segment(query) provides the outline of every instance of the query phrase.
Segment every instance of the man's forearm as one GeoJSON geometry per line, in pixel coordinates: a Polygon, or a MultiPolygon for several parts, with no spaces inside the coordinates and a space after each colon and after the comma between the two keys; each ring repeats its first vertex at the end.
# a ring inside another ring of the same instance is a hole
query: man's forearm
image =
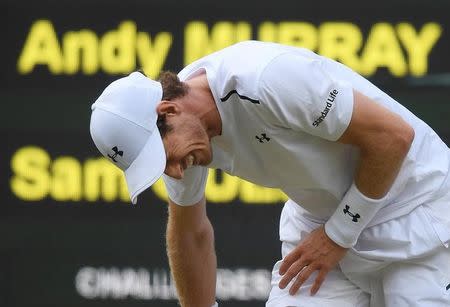
{"type": "Polygon", "coordinates": [[[214,248],[214,237],[212,227],[208,219],[207,219],[193,229],[186,228],[185,225],[179,225],[177,219],[169,216],[169,220],[167,228],[167,251],[172,274],[175,282],[181,306],[186,307],[209,307],[213,305],[215,300],[216,274],[216,258],[214,248]]]}
{"type": "Polygon", "coordinates": [[[344,195],[333,214],[325,224],[325,232],[329,238],[342,247],[349,248],[355,244],[359,236],[381,208],[389,203],[389,197],[388,193],[398,174],[412,144],[414,139],[414,129],[398,115],[379,105],[367,97],[355,91],[354,96],[354,109],[351,122],[347,129],[340,138],[340,142],[357,146],[360,153],[360,158],[354,176],[354,181],[344,195]]]}
{"type": "Polygon", "coordinates": [[[395,180],[401,167],[401,165],[411,145],[413,137],[412,129],[404,133],[404,137],[393,138],[393,140],[386,140],[385,145],[378,149],[370,152],[361,151],[361,160],[355,174],[355,183],[363,194],[367,196],[375,199],[383,197],[388,191],[395,180]]]}
{"type": "Polygon", "coordinates": [[[410,148],[414,139],[414,129],[404,120],[398,115],[392,112],[360,93],[355,91],[354,94],[354,109],[351,123],[339,140],[340,142],[357,146],[360,151],[360,160],[356,170],[354,180],[359,190],[366,196],[374,199],[378,199],[384,196],[389,190],[396,178],[403,162],[410,148]]]}

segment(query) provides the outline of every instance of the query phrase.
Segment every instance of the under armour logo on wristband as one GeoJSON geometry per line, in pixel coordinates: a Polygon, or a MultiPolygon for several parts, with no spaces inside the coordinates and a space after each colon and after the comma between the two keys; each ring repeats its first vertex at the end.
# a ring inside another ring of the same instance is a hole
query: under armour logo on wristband
{"type": "Polygon", "coordinates": [[[270,138],[268,137],[267,136],[264,132],[263,134],[262,132],[261,137],[257,136],[254,137],[259,140],[260,143],[264,143],[266,140],[267,142],[270,141],[270,138]]]}
{"type": "Polygon", "coordinates": [[[358,220],[361,216],[358,213],[354,214],[348,210],[351,208],[347,205],[345,205],[345,209],[343,209],[344,214],[348,214],[351,218],[352,216],[352,221],[354,222],[358,222],[358,220]]]}
{"type": "Polygon", "coordinates": [[[119,151],[117,146],[115,146],[111,149],[115,152],[114,153],[112,156],[109,154],[106,155],[113,161],[116,162],[118,161],[115,159],[117,156],[118,155],[122,157],[123,155],[123,151],[119,151]]]}
{"type": "Polygon", "coordinates": [[[449,283],[446,287],[447,292],[450,288],[450,284],[449,283]]]}

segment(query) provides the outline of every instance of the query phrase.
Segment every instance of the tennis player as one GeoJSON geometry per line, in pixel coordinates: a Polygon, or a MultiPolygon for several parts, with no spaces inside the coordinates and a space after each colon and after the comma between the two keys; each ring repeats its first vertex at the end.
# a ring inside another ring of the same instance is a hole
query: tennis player
{"type": "Polygon", "coordinates": [[[92,106],[91,135],[100,152],[125,172],[132,202],[136,203],[138,195],[163,175],[169,196],[169,219],[167,227],[167,253],[182,307],[209,307],[215,304],[216,261],[213,230],[206,214],[204,190],[209,168],[216,168],[263,186],[279,188],[289,196],[280,218],[280,234],[282,257],[273,267],[272,288],[266,307],[311,306],[450,307],[450,179],[449,175],[450,149],[429,126],[384,92],[347,67],[307,50],[270,43],[249,41],[237,44],[202,58],[187,66],[177,75],[166,71],[157,83],[137,71],[110,84],[92,106]]]}

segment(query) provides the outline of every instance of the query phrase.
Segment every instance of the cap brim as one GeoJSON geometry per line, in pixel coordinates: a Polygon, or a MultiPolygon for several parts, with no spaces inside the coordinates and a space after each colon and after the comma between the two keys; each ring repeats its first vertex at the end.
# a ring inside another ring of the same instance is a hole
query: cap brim
{"type": "Polygon", "coordinates": [[[162,175],[166,166],[166,156],[163,142],[158,130],[156,130],[149,138],[140,153],[130,166],[125,171],[125,175],[132,204],[136,204],[138,195],[157,181],[162,175]]]}

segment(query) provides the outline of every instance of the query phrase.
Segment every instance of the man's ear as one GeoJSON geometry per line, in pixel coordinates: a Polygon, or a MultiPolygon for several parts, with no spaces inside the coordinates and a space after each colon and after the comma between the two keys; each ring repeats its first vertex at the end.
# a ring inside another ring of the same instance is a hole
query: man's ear
{"type": "Polygon", "coordinates": [[[180,111],[180,110],[176,103],[173,102],[168,100],[163,100],[158,104],[156,109],[158,114],[161,115],[165,114],[167,116],[178,114],[180,111]]]}

